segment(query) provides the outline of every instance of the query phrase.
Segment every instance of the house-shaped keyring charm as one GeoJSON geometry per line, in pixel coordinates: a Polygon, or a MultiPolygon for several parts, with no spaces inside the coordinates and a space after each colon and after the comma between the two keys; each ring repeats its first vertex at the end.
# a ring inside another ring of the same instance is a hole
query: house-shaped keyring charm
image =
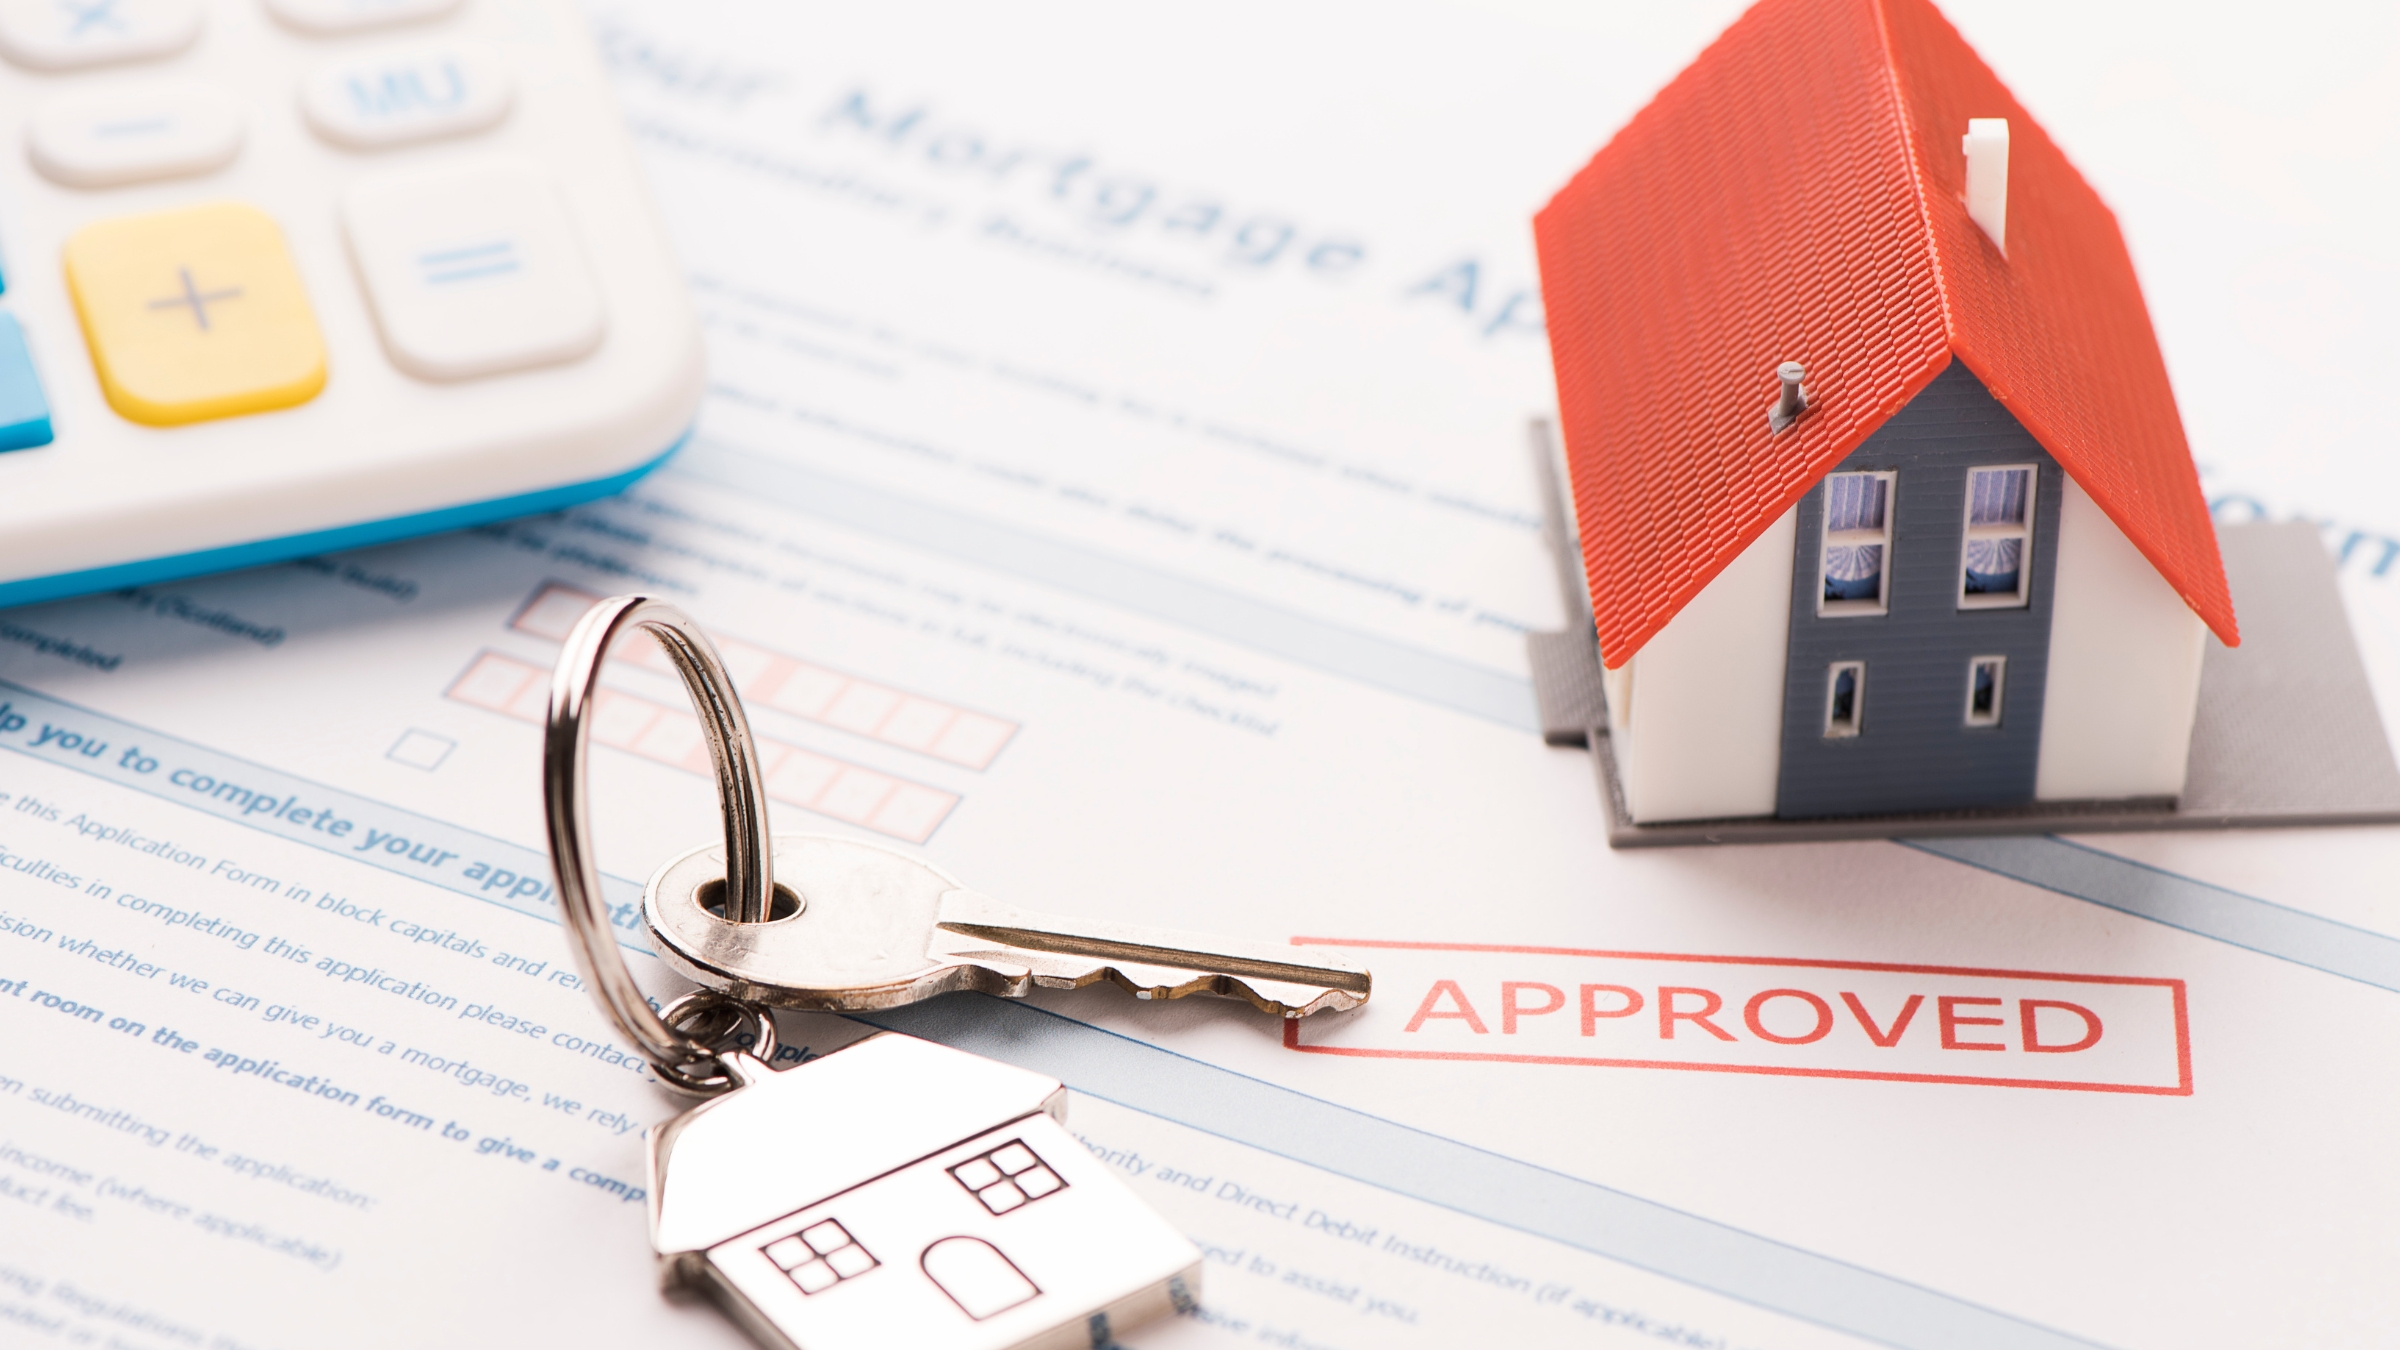
{"type": "Polygon", "coordinates": [[[1592,746],[1616,845],[2400,820],[2400,781],[2321,546],[2309,526],[2215,529],[2131,261],[2112,212],[1928,0],[1764,0],[1736,22],[1564,187],[1535,220],[1563,446],[1536,430],[1573,627],[1532,639],[1535,680],[1548,739],[1592,746]]]}
{"type": "Polygon", "coordinates": [[[880,1032],[833,1053],[715,1098],[649,1134],[651,1234],[666,1292],[711,1300],[763,1345],[790,1350],[917,1346],[962,1350],[1113,1344],[1112,1330],[1194,1306],[1201,1254],[1059,1124],[1066,1093],[1056,1079],[924,1040],[880,1032]]]}

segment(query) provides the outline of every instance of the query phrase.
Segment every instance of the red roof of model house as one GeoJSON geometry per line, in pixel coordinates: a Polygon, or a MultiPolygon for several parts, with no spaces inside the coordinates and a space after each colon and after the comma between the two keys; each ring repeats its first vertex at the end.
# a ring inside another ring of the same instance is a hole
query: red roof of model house
{"type": "Polygon", "coordinates": [[[2209,628],[2230,646],[2239,640],[2216,539],[2135,273],[2113,214],[1944,17],[1927,0],[1765,0],[1747,12],[1647,106],[1536,217],[1535,228],[1564,435],[1600,646],[1610,667],[1621,666],[1814,484],[1957,358],[2089,494],[2209,628]],[[1971,118],[2009,119],[2007,256],[1968,217],[1961,139],[1971,118]],[[1778,362],[1804,364],[1810,409],[1789,432],[1770,431],[1778,362]]]}

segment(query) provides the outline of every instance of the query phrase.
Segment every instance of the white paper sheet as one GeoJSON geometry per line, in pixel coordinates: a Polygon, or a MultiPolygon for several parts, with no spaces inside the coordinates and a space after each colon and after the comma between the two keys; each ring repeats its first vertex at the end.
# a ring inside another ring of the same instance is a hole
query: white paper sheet
{"type": "MultiPolygon", "coordinates": [[[[1560,1344],[1822,1346],[2375,1344],[2400,1318],[2384,1268],[2400,1234],[2399,1105],[2376,1070],[2400,1049],[2400,926],[2388,831],[1609,852],[1585,756],[1534,736],[1519,635],[1559,622],[1520,427],[1549,401],[1525,217],[1735,10],[1731,4],[1524,16],[1442,8],[1232,4],[1173,14],[1094,5],[845,9],[659,2],[594,11],[710,327],[715,389],[692,445],[623,500],[464,536],[0,615],[0,1341],[41,1345],[737,1344],[714,1314],[658,1301],[642,1236],[640,1130],[680,1108],[612,1042],[569,972],[538,846],[538,684],[581,597],[646,587],[684,603],[725,642],[766,749],[778,823],[917,845],[983,891],[1036,908],[1359,946],[1379,980],[1366,1010],[1285,1030],[1227,1003],[1137,1004],[1112,990],[910,1010],[875,1020],[1045,1067],[1079,1090],[1069,1123],[1209,1252],[1206,1313],[1129,1337],[1136,1346],[1560,1344]]],[[[2342,305],[2284,294],[2293,267],[2391,298],[2358,212],[2389,181],[2253,145],[2223,120],[2246,108],[2287,135],[2391,96],[2351,30],[2320,14],[2264,38],[2105,13],[1959,4],[1953,12],[2125,215],[2222,511],[2324,512],[2388,706],[2396,675],[2387,485],[2344,431],[2386,415],[2372,381],[2311,386],[2317,411],[2277,421],[2281,382],[2222,378],[2342,305]],[[2324,67],[2273,98],[2214,85],[2228,51],[2259,43],[2324,67]],[[2202,281],[2235,241],[2251,308],[2211,309],[2202,281]],[[2272,171],[2291,192],[2247,216],[2272,171]]],[[[633,660],[612,671],[597,766],[605,866],[631,879],[715,829],[693,729],[673,678],[633,660]]],[[[794,1054],[839,1046],[859,1024],[792,1018],[794,1054]]]]}

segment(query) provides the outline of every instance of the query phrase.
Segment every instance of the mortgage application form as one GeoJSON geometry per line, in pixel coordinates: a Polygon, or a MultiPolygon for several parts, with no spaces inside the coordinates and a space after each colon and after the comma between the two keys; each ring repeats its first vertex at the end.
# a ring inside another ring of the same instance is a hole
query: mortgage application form
{"type": "MultiPolygon", "coordinates": [[[[708,328],[712,391],[690,443],[624,497],[459,535],[0,614],[0,1344],[278,1350],[310,1346],[739,1346],[716,1314],[660,1300],[646,1243],[642,1131],[684,1108],[606,1028],[568,962],[541,836],[538,760],[547,672],[574,617],[596,597],[640,589],[683,605],[722,646],[758,735],[775,825],[918,849],[980,891],[1025,907],[1344,949],[1376,973],[1366,1008],[1284,1025],[1228,1000],[1141,1004],[1110,987],[783,1022],[786,1066],[889,1027],[1037,1068],[1073,1089],[1068,1127],[1206,1253],[1201,1305],[1125,1336],[1139,1350],[1462,1346],[1957,1347],[2372,1345],[2400,1324],[2388,1256],[2400,1247],[2400,909],[2392,829],[1609,851],[1587,753],[1541,744],[1522,637],[1566,622],[1541,540],[1525,423],[1553,401],[1527,220],[1551,191],[1736,14],[1733,2],[1575,7],[1220,3],[831,6],[643,0],[589,10],[708,328]]],[[[2309,374],[2397,358],[2372,318],[2400,304],[2382,248],[2393,108],[2388,14],[2304,5],[2239,33],[2113,9],[1959,1],[1948,8],[2126,221],[2219,516],[2320,519],[2389,710],[2400,683],[2400,471],[2377,459],[2384,385],[2309,374]],[[2310,71],[2262,93],[2257,68],[2310,71]]],[[[680,992],[639,926],[640,879],[718,829],[702,740],[673,673],[637,643],[609,665],[594,728],[595,829],[623,944],[653,996],[680,992]]]]}

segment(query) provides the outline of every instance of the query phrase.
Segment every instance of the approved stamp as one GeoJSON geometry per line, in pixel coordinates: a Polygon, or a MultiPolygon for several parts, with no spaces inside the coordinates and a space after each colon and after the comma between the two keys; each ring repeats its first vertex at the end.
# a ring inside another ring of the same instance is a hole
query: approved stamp
{"type": "Polygon", "coordinates": [[[1346,1018],[1285,1022],[1286,1047],[1310,1053],[1392,1058],[1501,1061],[2171,1095],[2192,1093],[2185,983],[2178,979],[1883,963],[1302,937],[1295,945],[1327,945],[1375,952],[1377,999],[1346,1018]]]}

